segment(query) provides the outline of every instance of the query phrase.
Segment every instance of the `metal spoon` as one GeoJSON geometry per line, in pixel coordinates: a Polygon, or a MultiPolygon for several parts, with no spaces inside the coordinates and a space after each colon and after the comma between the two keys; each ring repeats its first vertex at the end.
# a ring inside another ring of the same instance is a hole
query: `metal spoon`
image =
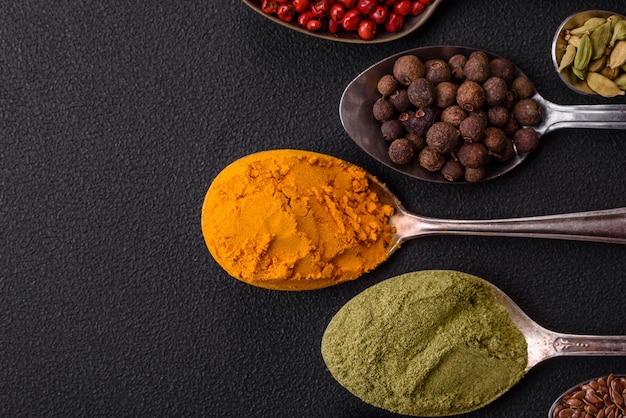
{"type": "Polygon", "coordinates": [[[603,416],[609,416],[610,412],[605,415],[599,415],[601,409],[604,413],[611,409],[619,412],[624,410],[624,400],[621,389],[624,385],[626,376],[622,374],[611,374],[587,380],[576,385],[567,390],[555,400],[548,412],[548,418],[554,418],[568,414],[561,412],[564,409],[574,408],[578,410],[583,410],[586,408],[591,411],[598,410],[592,416],[596,417],[603,416]],[[570,403],[572,398],[577,399],[581,402],[570,403]],[[605,403],[604,393],[609,396],[605,403]],[[594,408],[588,408],[591,403],[594,408]],[[615,386],[617,383],[620,387],[619,389],[615,386]],[[591,387],[591,393],[588,392],[591,387]]]}
{"type": "MultiPolygon", "coordinates": [[[[391,56],[371,66],[349,83],[342,95],[339,108],[340,118],[346,132],[358,146],[375,159],[395,170],[417,179],[441,183],[448,182],[438,173],[429,172],[416,163],[400,166],[393,163],[387,153],[387,145],[380,131],[380,124],[372,115],[372,105],[380,96],[376,88],[378,80],[384,75],[392,73],[393,64],[398,57],[409,54],[414,54],[424,61],[435,58],[447,59],[458,53],[468,55],[477,49],[454,46],[435,46],[412,49],[391,56]]],[[[533,97],[542,107],[543,119],[541,124],[534,127],[541,136],[555,129],[568,128],[626,129],[626,105],[560,105],[550,102],[537,93],[533,97]]],[[[517,166],[527,157],[529,153],[518,153],[511,159],[502,163],[489,163],[485,180],[496,178],[508,172],[517,166]]],[[[523,72],[517,67],[517,76],[524,76],[523,72]]],[[[499,57],[491,52],[487,54],[492,58],[499,57]]]]}
{"type": "Polygon", "coordinates": [[[431,16],[443,0],[434,0],[425,8],[423,12],[416,16],[406,16],[404,19],[403,29],[397,32],[390,32],[379,30],[373,40],[362,40],[355,31],[345,31],[341,30],[334,34],[329,32],[317,31],[310,31],[300,26],[293,20],[290,22],[286,22],[280,19],[275,15],[266,14],[261,10],[262,0],[242,0],[245,4],[266,18],[285,27],[310,36],[328,40],[348,43],[365,44],[381,43],[395,40],[403,37],[411,33],[423,25],[431,16]]]}
{"type": "Polygon", "coordinates": [[[388,256],[399,248],[405,241],[422,236],[439,235],[507,236],[517,237],[545,238],[626,244],[626,207],[613,209],[554,215],[492,220],[462,220],[442,219],[420,216],[407,211],[393,194],[379,181],[374,177],[370,177],[370,187],[379,197],[381,203],[391,205],[395,211],[388,222],[397,230],[392,237],[392,242],[388,249],[388,256]]]}
{"type": "MultiPolygon", "coordinates": [[[[556,31],[552,44],[552,59],[555,69],[558,70],[561,60],[567,46],[566,31],[582,26],[589,18],[594,17],[608,18],[609,16],[616,15],[622,16],[622,19],[626,17],[614,12],[602,10],[589,10],[582,12],[576,13],[569,16],[565,19],[556,31]]],[[[572,72],[571,67],[569,67],[558,73],[563,82],[571,89],[576,92],[581,94],[598,96],[597,93],[593,92],[585,81],[580,79],[572,72]]]]}

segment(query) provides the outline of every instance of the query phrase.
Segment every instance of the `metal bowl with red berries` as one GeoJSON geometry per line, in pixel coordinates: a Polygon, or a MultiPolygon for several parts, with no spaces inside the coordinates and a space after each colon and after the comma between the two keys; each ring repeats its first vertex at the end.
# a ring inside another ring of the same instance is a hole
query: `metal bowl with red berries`
{"type": "Polygon", "coordinates": [[[414,31],[424,24],[443,0],[243,0],[244,3],[265,17],[286,27],[305,34],[334,41],[354,43],[377,43],[391,41],[402,37],[414,31]]]}

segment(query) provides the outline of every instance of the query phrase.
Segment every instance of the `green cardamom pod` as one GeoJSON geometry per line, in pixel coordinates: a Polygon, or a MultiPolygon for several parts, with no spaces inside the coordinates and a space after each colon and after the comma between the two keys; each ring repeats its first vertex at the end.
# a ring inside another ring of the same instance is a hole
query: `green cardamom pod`
{"type": "Polygon", "coordinates": [[[601,25],[595,30],[591,33],[590,37],[592,48],[592,55],[591,59],[594,60],[599,58],[605,54],[606,48],[612,37],[611,27],[611,23],[612,22],[608,21],[601,25]]]}
{"type": "Polygon", "coordinates": [[[587,68],[587,71],[596,72],[600,72],[606,65],[607,57],[606,55],[602,55],[601,57],[590,62],[587,68]]]}
{"type": "Polygon", "coordinates": [[[592,90],[600,95],[604,97],[614,97],[620,95],[624,95],[626,92],[620,89],[616,84],[616,83],[600,74],[591,72],[588,72],[586,79],[587,83],[592,90]]]}
{"type": "Polygon", "coordinates": [[[572,45],[567,45],[565,52],[562,57],[559,66],[558,71],[559,73],[573,63],[576,53],[576,48],[572,45]]]}
{"type": "Polygon", "coordinates": [[[620,40],[614,46],[609,57],[609,61],[607,66],[612,69],[618,68],[622,65],[626,63],[626,40],[620,40]]]}
{"type": "Polygon", "coordinates": [[[612,32],[612,36],[610,41],[609,44],[610,47],[613,47],[617,41],[624,40],[626,39],[626,20],[621,20],[616,23],[616,24],[612,32]]]}
{"type": "Polygon", "coordinates": [[[626,64],[622,64],[624,65],[620,66],[621,71],[626,72],[626,64]]]}
{"type": "Polygon", "coordinates": [[[623,17],[620,15],[615,14],[610,16],[606,19],[611,23],[611,31],[613,31],[616,25],[619,21],[623,20],[623,17]]]}
{"type": "Polygon", "coordinates": [[[572,71],[576,77],[577,77],[581,80],[585,80],[586,70],[579,70],[573,66],[571,67],[572,71]]]}
{"type": "Polygon", "coordinates": [[[571,45],[577,48],[579,44],[580,40],[580,37],[576,36],[571,36],[567,38],[568,45],[571,45]]]}
{"type": "Polygon", "coordinates": [[[620,89],[625,90],[626,90],[626,74],[620,74],[614,81],[614,82],[620,89]]]}
{"type": "Polygon", "coordinates": [[[575,57],[573,64],[574,68],[581,71],[586,70],[591,58],[592,54],[592,48],[590,38],[588,34],[584,33],[581,38],[575,57]]]}
{"type": "Polygon", "coordinates": [[[620,68],[611,68],[607,66],[605,66],[599,73],[612,80],[613,80],[621,73],[620,68]]]}
{"type": "Polygon", "coordinates": [[[600,26],[606,22],[606,18],[596,17],[592,17],[585,22],[582,26],[572,29],[568,32],[572,35],[581,36],[586,33],[590,33],[600,26]]]}

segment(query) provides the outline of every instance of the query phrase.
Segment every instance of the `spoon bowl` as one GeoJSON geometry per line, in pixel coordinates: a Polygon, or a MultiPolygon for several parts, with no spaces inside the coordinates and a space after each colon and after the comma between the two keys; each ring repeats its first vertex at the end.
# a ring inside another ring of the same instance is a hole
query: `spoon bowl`
{"type": "Polygon", "coordinates": [[[597,414],[602,410],[607,411],[611,408],[615,410],[621,409],[624,412],[624,398],[623,394],[626,387],[626,375],[620,374],[608,374],[610,375],[600,377],[582,382],[570,388],[555,400],[548,412],[548,418],[556,418],[567,414],[561,412],[563,409],[576,410],[590,409],[589,405],[593,406],[592,412],[595,408],[598,412],[592,416],[601,416],[597,414]],[[604,394],[609,395],[606,403],[604,394]],[[579,399],[581,402],[573,401],[572,399],[579,399]]]}
{"type": "Polygon", "coordinates": [[[341,30],[334,34],[329,32],[317,31],[310,31],[300,26],[293,20],[290,22],[283,21],[275,15],[264,13],[261,9],[262,0],[242,0],[245,4],[266,18],[285,27],[303,34],[317,38],[346,43],[365,44],[381,43],[396,40],[405,36],[413,32],[423,25],[432,15],[443,0],[434,0],[425,8],[423,12],[416,16],[406,16],[404,19],[403,29],[397,32],[390,32],[380,29],[372,40],[362,40],[355,31],[347,31],[341,30]]]}
{"type": "MultiPolygon", "coordinates": [[[[449,183],[441,174],[427,171],[416,162],[404,165],[397,165],[392,162],[387,153],[387,144],[380,131],[380,123],[372,116],[372,106],[380,96],[377,87],[378,80],[384,75],[392,73],[393,65],[397,58],[410,54],[418,56],[422,61],[437,58],[446,60],[456,54],[463,54],[467,56],[477,49],[457,46],[432,46],[412,49],[390,56],[369,67],[349,83],[342,94],[339,107],[340,119],[347,134],[360,148],[372,157],[388,167],[417,179],[439,183],[449,183]]],[[[626,105],[558,105],[543,98],[538,92],[532,98],[539,103],[542,113],[542,123],[533,127],[541,136],[555,129],[568,128],[626,129],[626,105]]],[[[521,164],[528,154],[515,151],[516,155],[508,161],[500,163],[493,162],[487,165],[487,172],[483,181],[493,179],[503,175],[521,164]]],[[[516,76],[525,76],[521,69],[516,68],[516,76]]],[[[499,57],[498,55],[485,51],[491,59],[499,57]]]]}
{"type": "Polygon", "coordinates": [[[552,62],[560,77],[567,87],[576,92],[585,95],[589,95],[598,96],[598,94],[591,90],[586,81],[580,79],[571,71],[571,66],[558,73],[559,65],[563,56],[568,43],[566,37],[567,31],[581,26],[591,17],[607,18],[613,15],[618,15],[625,19],[626,17],[618,13],[604,10],[589,10],[572,14],[565,19],[558,28],[554,36],[552,44],[552,62]]]}
{"type": "Polygon", "coordinates": [[[460,220],[433,218],[417,215],[406,210],[396,196],[382,183],[376,177],[370,176],[370,187],[378,196],[382,204],[390,205],[394,210],[389,222],[395,229],[392,239],[387,251],[389,256],[396,251],[404,242],[414,238],[433,235],[506,236],[513,237],[544,238],[626,244],[626,207],[613,209],[542,216],[489,220],[460,220]]]}

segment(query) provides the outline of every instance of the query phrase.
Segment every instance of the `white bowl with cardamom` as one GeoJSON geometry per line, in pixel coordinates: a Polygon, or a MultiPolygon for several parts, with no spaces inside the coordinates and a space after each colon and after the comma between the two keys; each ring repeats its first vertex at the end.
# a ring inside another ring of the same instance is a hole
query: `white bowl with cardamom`
{"type": "Polygon", "coordinates": [[[563,82],[572,90],[582,94],[599,96],[609,98],[613,97],[626,96],[626,16],[611,11],[601,10],[589,10],[569,15],[559,27],[554,37],[552,45],[552,58],[554,66],[563,82]]]}

